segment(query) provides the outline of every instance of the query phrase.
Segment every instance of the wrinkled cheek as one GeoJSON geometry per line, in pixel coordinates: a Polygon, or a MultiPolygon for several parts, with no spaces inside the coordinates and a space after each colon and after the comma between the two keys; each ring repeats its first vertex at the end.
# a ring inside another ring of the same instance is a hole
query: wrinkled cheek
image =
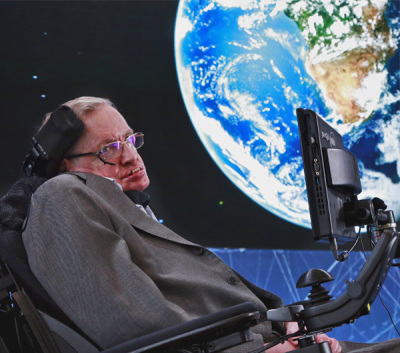
{"type": "Polygon", "coordinates": [[[149,186],[150,182],[149,177],[148,179],[147,173],[143,181],[143,190],[149,186]]]}
{"type": "Polygon", "coordinates": [[[142,191],[147,188],[150,182],[148,177],[147,174],[142,177],[134,180],[125,181],[122,186],[123,190],[126,191],[133,190],[142,191]]]}

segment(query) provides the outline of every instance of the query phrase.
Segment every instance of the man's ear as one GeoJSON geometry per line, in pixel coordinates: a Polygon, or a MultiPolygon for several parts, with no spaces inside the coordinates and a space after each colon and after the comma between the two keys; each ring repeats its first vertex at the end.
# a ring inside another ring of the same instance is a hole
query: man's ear
{"type": "Polygon", "coordinates": [[[72,171],[74,167],[74,163],[69,160],[65,158],[64,158],[61,164],[59,171],[61,173],[63,172],[72,171]]]}

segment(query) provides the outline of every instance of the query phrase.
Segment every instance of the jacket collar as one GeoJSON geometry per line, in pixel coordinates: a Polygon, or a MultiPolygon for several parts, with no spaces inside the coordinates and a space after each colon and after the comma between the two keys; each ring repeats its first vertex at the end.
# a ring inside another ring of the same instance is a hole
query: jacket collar
{"type": "Polygon", "coordinates": [[[194,246],[200,246],[183,238],[163,225],[148,216],[135,205],[132,201],[120,188],[117,184],[109,179],[94,174],[79,172],[71,172],[67,173],[77,176],[81,180],[91,189],[102,198],[114,209],[118,210],[121,216],[127,220],[133,227],[167,240],[182,244],[194,246]]]}

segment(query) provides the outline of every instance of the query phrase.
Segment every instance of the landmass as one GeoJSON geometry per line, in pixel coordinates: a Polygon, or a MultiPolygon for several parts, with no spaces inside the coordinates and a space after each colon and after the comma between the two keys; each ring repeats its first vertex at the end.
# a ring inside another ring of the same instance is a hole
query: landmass
{"type": "Polygon", "coordinates": [[[307,60],[306,65],[310,74],[319,85],[328,102],[332,104],[345,123],[353,123],[362,119],[367,119],[373,111],[378,101],[381,91],[377,85],[383,87],[386,83],[386,75],[379,75],[384,69],[386,63],[395,53],[397,47],[385,15],[387,2],[366,0],[341,1],[335,0],[289,0],[284,12],[287,16],[295,21],[308,45],[307,60]]]}

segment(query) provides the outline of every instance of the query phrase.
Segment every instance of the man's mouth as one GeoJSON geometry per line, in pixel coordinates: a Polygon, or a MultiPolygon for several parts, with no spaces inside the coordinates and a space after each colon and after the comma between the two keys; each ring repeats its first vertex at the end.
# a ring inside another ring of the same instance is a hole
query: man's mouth
{"type": "Polygon", "coordinates": [[[139,166],[139,167],[129,170],[131,171],[126,172],[123,178],[129,178],[134,176],[135,175],[140,175],[140,173],[144,173],[144,169],[145,170],[143,166],[139,166]]]}
{"type": "Polygon", "coordinates": [[[141,170],[141,168],[139,167],[136,168],[131,170],[129,175],[131,175],[135,174],[141,170]]]}

